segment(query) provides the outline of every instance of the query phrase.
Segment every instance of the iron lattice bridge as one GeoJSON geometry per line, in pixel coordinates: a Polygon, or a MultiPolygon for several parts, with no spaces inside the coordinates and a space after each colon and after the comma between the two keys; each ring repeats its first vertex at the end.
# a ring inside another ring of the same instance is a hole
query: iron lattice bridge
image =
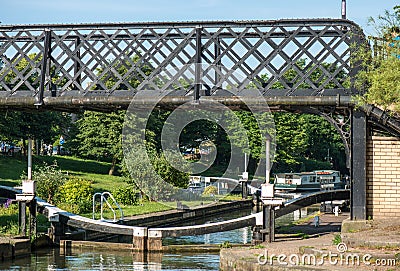
{"type": "Polygon", "coordinates": [[[240,106],[239,96],[254,89],[267,100],[270,105],[342,105],[347,106],[351,103],[349,97],[358,93],[350,84],[349,80],[357,71],[351,64],[352,44],[360,44],[365,37],[358,26],[350,21],[338,19],[312,19],[308,20],[245,21],[143,23],[56,25],[36,25],[0,26],[0,107],[16,109],[39,108],[51,110],[72,111],[79,109],[110,110],[127,108],[133,97],[145,92],[142,102],[162,93],[161,105],[175,106],[191,100],[197,102],[209,98],[232,106],[240,106]]]}

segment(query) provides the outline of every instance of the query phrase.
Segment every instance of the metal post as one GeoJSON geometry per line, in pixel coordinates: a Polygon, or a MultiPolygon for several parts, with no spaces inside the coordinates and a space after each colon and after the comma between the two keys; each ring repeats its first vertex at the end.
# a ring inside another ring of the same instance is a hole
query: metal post
{"type": "Polygon", "coordinates": [[[353,110],[352,114],[351,135],[352,139],[351,162],[351,178],[352,182],[351,189],[351,216],[350,214],[352,220],[366,220],[366,162],[367,127],[366,114],[358,110],[353,110]]]}
{"type": "Polygon", "coordinates": [[[80,68],[81,68],[80,64],[81,56],[79,47],[81,42],[80,37],[77,37],[75,42],[76,56],[75,55],[76,60],[74,62],[74,76],[77,84],[81,86],[81,75],[80,68]]]}
{"type": "Polygon", "coordinates": [[[49,59],[51,47],[51,30],[47,29],[45,30],[44,45],[44,49],[42,62],[42,66],[40,78],[40,83],[38,97],[35,104],[36,105],[38,106],[43,105],[44,92],[46,83],[46,75],[48,71],[47,70],[47,63],[49,59]]]}
{"type": "Polygon", "coordinates": [[[247,172],[247,153],[244,153],[244,172],[247,172]]]}
{"type": "Polygon", "coordinates": [[[341,9],[341,11],[342,19],[346,19],[346,0],[342,0],[341,9]]]}
{"type": "MultiPolygon", "coordinates": [[[[215,72],[215,86],[216,90],[222,88],[221,76],[220,75],[217,70],[217,69],[221,69],[220,73],[221,71],[222,73],[221,60],[217,60],[219,61],[215,61],[217,65],[215,72]]],[[[215,60],[220,57],[221,53],[221,49],[220,40],[219,38],[216,38],[214,45],[214,54],[215,60]]]]}
{"type": "Polygon", "coordinates": [[[28,141],[28,170],[27,174],[28,174],[27,178],[30,182],[32,179],[32,139],[29,138],[28,141]]]}
{"type": "Polygon", "coordinates": [[[194,94],[194,101],[197,103],[200,97],[201,83],[202,78],[201,77],[202,69],[201,65],[202,57],[202,40],[201,42],[202,28],[197,26],[196,31],[196,45],[195,66],[195,74],[194,91],[193,96],[194,94]]]}
{"type": "Polygon", "coordinates": [[[266,158],[266,165],[265,183],[269,183],[270,169],[270,150],[271,138],[269,134],[267,134],[266,137],[266,154],[265,152],[266,158]]]}

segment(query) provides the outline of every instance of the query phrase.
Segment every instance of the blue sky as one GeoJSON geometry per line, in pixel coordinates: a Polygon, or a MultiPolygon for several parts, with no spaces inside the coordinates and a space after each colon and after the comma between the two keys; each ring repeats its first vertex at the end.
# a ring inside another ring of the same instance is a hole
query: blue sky
{"type": "MultiPolygon", "coordinates": [[[[72,0],[0,0],[0,21],[4,24],[66,23],[101,22],[174,21],[211,20],[271,19],[296,18],[340,18],[341,0],[240,0],[172,0],[168,1],[156,0],[72,0]]],[[[367,18],[371,16],[375,17],[379,14],[383,14],[385,9],[392,10],[393,6],[400,4],[390,0],[347,0],[347,9],[348,19],[354,21],[364,28],[368,34],[373,34],[373,30],[367,27],[367,18]]]]}

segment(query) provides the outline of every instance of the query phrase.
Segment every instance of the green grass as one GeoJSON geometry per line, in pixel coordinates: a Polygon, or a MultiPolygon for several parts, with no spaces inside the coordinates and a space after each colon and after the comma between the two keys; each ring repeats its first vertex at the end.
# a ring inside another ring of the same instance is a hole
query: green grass
{"type": "MultiPolygon", "coordinates": [[[[157,212],[169,210],[173,209],[172,207],[156,202],[150,202],[146,201],[141,204],[137,205],[121,205],[121,209],[123,210],[124,217],[139,215],[144,214],[157,212]]],[[[113,213],[109,210],[107,206],[104,206],[104,210],[103,214],[104,218],[108,219],[112,219],[113,217],[113,213]]],[[[81,215],[85,217],[92,218],[92,212],[82,214],[81,215]]],[[[116,213],[118,218],[120,217],[119,209],[115,208],[116,213]]],[[[96,213],[96,219],[100,219],[100,211],[99,211],[97,212],[96,213]]]]}
{"type": "MultiPolygon", "coordinates": [[[[95,192],[104,191],[109,191],[119,185],[125,185],[126,183],[124,178],[119,176],[111,176],[107,174],[112,164],[106,162],[102,162],[67,156],[33,156],[33,166],[46,164],[51,165],[55,160],[62,171],[70,176],[75,176],[83,179],[92,181],[95,192]]],[[[21,185],[21,177],[27,170],[27,158],[23,156],[16,157],[0,156],[0,185],[13,186],[21,185]]]]}
{"type": "Polygon", "coordinates": [[[79,178],[91,181],[96,192],[103,191],[109,191],[119,185],[126,185],[124,178],[119,176],[109,175],[108,174],[111,164],[106,162],[102,162],[91,160],[67,156],[36,156],[32,163],[42,164],[44,163],[53,164],[55,160],[57,164],[62,171],[67,174],[71,176],[75,176],[79,178]]]}
{"type": "Polygon", "coordinates": [[[20,185],[20,181],[22,173],[27,171],[27,159],[21,156],[13,157],[0,155],[0,185],[13,186],[20,185]]]}

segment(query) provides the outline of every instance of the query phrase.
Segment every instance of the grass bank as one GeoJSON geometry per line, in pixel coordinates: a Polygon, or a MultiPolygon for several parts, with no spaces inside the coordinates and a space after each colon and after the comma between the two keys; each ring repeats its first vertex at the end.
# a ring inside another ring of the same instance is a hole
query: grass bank
{"type": "MultiPolygon", "coordinates": [[[[101,162],[93,160],[82,159],[68,156],[33,156],[33,166],[39,166],[45,163],[49,165],[56,163],[63,172],[68,175],[91,181],[95,190],[98,191],[109,191],[119,185],[126,185],[126,179],[120,176],[111,176],[107,174],[112,164],[105,162],[101,162]]],[[[12,157],[8,156],[0,156],[0,185],[13,186],[21,185],[21,176],[27,173],[27,158],[23,156],[12,157]]]]}

